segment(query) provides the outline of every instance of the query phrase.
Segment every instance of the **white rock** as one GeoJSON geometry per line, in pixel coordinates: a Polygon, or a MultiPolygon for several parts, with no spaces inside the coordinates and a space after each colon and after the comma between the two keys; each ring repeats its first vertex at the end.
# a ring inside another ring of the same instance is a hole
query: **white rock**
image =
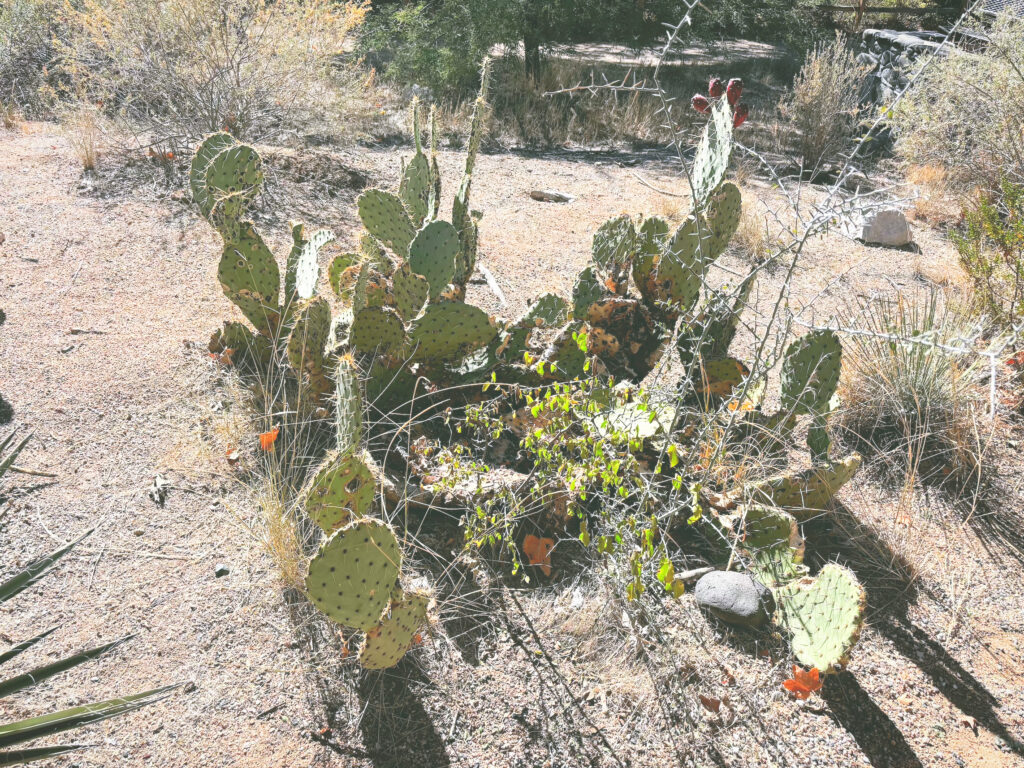
{"type": "Polygon", "coordinates": [[[905,246],[913,242],[910,226],[903,212],[895,208],[888,208],[857,212],[842,220],[842,230],[846,236],[860,240],[867,244],[895,247],[905,246]]]}

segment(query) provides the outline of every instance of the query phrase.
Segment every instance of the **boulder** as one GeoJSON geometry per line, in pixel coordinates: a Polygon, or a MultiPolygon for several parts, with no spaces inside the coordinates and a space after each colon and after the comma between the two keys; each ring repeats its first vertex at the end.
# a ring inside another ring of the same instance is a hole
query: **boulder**
{"type": "Polygon", "coordinates": [[[698,605],[723,621],[732,624],[750,627],[758,627],[768,623],[775,610],[775,601],[770,590],[748,574],[729,571],[713,571],[700,578],[694,590],[694,597],[698,605]]]}
{"type": "Polygon", "coordinates": [[[870,209],[869,210],[855,211],[845,218],[842,223],[842,231],[848,237],[862,241],[866,244],[893,247],[905,247],[913,242],[910,226],[903,212],[895,208],[870,209]]]}

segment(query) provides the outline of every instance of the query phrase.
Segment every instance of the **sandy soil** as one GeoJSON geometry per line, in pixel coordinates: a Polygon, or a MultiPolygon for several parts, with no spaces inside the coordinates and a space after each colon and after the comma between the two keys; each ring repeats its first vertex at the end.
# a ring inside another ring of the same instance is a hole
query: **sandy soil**
{"type": "MultiPolygon", "coordinates": [[[[915,497],[911,527],[896,523],[897,498],[861,473],[830,520],[805,531],[817,560],[838,559],[856,569],[870,596],[868,625],[850,667],[805,706],[788,700],[780,687],[788,664],[779,639],[750,637],[709,623],[687,598],[664,609],[678,632],[658,647],[623,626],[622,612],[599,585],[561,582],[521,596],[537,636],[518,612],[454,606],[407,661],[387,674],[363,675],[350,663],[324,668],[302,607],[289,604],[258,538],[254,501],[223,465],[225,382],[201,348],[212,329],[234,312],[216,285],[217,238],[182,200],[147,190],[105,196],[83,189],[73,153],[55,130],[36,125],[0,135],[0,302],[8,316],[0,334],[0,390],[16,409],[15,424],[36,434],[20,464],[59,475],[53,483],[24,478],[0,523],[4,574],[91,526],[98,530],[43,583],[0,610],[0,649],[58,623],[50,641],[24,655],[26,667],[120,634],[137,633],[123,651],[0,704],[0,721],[177,681],[189,684],[158,705],[90,729],[84,738],[95,747],[54,764],[80,766],[410,766],[854,766],[1001,768],[1024,764],[1024,596],[1020,563],[980,525],[962,525],[941,500],[915,497]],[[158,473],[171,483],[163,507],[146,494],[158,473]],[[697,694],[730,700],[717,715],[701,707],[697,694]]],[[[616,212],[664,212],[673,205],[637,180],[673,185],[670,167],[654,156],[498,154],[480,158],[474,200],[483,210],[483,262],[496,276],[515,315],[530,297],[548,290],[566,291],[588,256],[592,231],[616,212]],[[531,201],[528,191],[550,187],[578,196],[567,206],[531,201]]],[[[918,230],[921,255],[854,245],[831,235],[808,247],[796,297],[822,296],[815,311],[826,316],[855,294],[925,285],[927,275],[955,271],[955,256],[937,233],[918,230]]],[[[284,220],[298,213],[355,241],[351,188],[317,202],[317,183],[302,178],[306,195],[290,210],[263,216],[262,226],[284,242],[284,220]]],[[[1021,428],[1001,423],[991,458],[1008,508],[1020,509],[1020,456],[1009,446],[1021,428]]],[[[397,171],[396,152],[347,153],[373,183],[391,187],[397,171]]],[[[478,301],[497,311],[497,299],[483,286],[473,287],[478,301]]],[[[444,154],[443,169],[453,178],[459,157],[444,154]]]]}

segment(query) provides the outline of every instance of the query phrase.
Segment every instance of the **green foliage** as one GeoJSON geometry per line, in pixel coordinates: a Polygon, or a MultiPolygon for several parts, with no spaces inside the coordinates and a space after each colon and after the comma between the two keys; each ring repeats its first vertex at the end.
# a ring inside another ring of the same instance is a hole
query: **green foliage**
{"type": "MultiPolygon", "coordinates": [[[[28,743],[130,712],[163,699],[176,687],[172,685],[153,689],[129,696],[86,704],[45,715],[0,724],[0,765],[16,765],[49,759],[85,747],[81,744],[50,745],[41,747],[21,746],[28,743]]],[[[31,688],[64,672],[103,656],[130,640],[129,636],[60,659],[29,671],[0,681],[0,698],[31,688]]],[[[0,605],[7,602],[45,577],[59,560],[90,534],[91,530],[77,539],[47,555],[31,562],[0,585],[0,605]]],[[[27,640],[20,642],[0,655],[0,666],[9,662],[50,635],[58,627],[53,627],[27,640]]]]}
{"type": "Polygon", "coordinates": [[[962,265],[974,283],[976,296],[987,312],[1003,326],[1014,327],[1024,315],[1024,186],[1003,177],[996,192],[983,195],[965,211],[963,230],[952,234],[962,265]]]}

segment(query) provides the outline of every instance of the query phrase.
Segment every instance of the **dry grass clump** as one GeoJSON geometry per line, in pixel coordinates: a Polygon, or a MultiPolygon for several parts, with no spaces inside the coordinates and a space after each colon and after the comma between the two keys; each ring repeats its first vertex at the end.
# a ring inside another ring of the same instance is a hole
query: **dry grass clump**
{"type": "Polygon", "coordinates": [[[950,187],[948,171],[942,167],[934,165],[910,166],[906,171],[907,182],[917,188],[918,195],[908,214],[911,219],[939,228],[946,228],[958,222],[961,216],[961,207],[950,187]]]}
{"type": "Polygon", "coordinates": [[[835,40],[830,43],[821,43],[809,52],[803,66],[794,80],[792,91],[780,104],[782,114],[796,132],[797,142],[796,149],[805,168],[819,168],[837,159],[846,149],[862,118],[863,109],[858,101],[860,92],[867,70],[857,62],[854,52],[845,36],[837,32],[835,40]]]}
{"type": "Polygon", "coordinates": [[[80,162],[83,170],[88,172],[95,171],[100,154],[100,149],[104,134],[102,124],[102,119],[97,109],[83,105],[70,112],[62,122],[64,134],[80,162]]]}
{"type": "Polygon", "coordinates": [[[934,290],[922,294],[866,299],[844,324],[849,333],[844,342],[843,372],[839,390],[842,406],[833,422],[841,440],[876,458],[886,474],[910,487],[919,483],[960,485],[976,480],[981,470],[982,447],[976,422],[984,407],[971,382],[973,367],[971,351],[980,331],[960,310],[943,305],[940,294],[934,290]]]}

